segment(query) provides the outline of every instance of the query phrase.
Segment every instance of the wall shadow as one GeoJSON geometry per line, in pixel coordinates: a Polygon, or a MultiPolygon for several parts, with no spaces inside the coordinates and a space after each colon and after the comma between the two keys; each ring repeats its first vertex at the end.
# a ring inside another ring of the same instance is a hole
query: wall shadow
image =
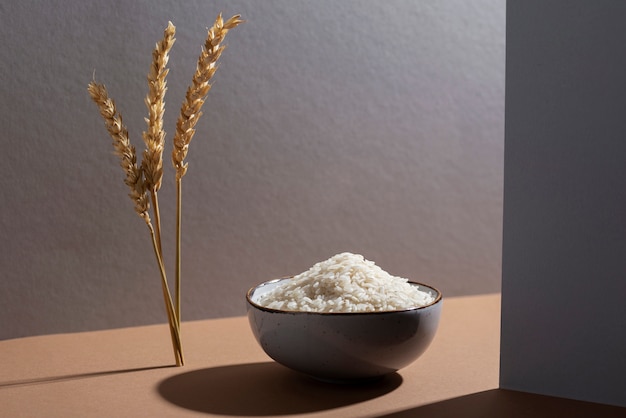
{"type": "Polygon", "coordinates": [[[402,384],[402,378],[398,373],[394,373],[372,382],[357,384],[335,384],[322,382],[297,373],[274,362],[264,362],[233,365],[202,369],[179,374],[161,381],[157,387],[159,394],[168,401],[183,408],[201,412],[224,415],[257,416],[300,414],[337,408],[373,399],[391,392],[402,384]]]}
{"type": "Polygon", "coordinates": [[[600,417],[605,418],[626,418],[626,408],[568,399],[501,389],[494,389],[413,408],[381,416],[377,418],[411,418],[415,417],[432,418],[447,418],[452,417],[475,418],[529,418],[552,418],[557,417],[580,418],[600,417]]]}

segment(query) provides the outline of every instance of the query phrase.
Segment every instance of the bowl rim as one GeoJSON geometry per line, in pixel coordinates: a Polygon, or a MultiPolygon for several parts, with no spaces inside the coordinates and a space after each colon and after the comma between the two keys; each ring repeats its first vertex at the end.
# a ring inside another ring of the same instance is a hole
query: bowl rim
{"type": "Polygon", "coordinates": [[[334,316],[341,316],[374,315],[397,314],[397,313],[417,311],[429,308],[441,302],[443,298],[442,292],[438,289],[430,285],[419,282],[408,280],[408,283],[412,285],[423,286],[436,292],[436,296],[434,301],[424,306],[414,307],[404,309],[381,311],[342,312],[327,312],[305,311],[286,310],[270,308],[260,305],[252,300],[251,295],[259,288],[281,281],[290,279],[294,276],[289,276],[265,281],[250,288],[246,293],[246,300],[249,305],[259,310],[272,313],[281,313],[297,315],[311,315],[334,316]]]}

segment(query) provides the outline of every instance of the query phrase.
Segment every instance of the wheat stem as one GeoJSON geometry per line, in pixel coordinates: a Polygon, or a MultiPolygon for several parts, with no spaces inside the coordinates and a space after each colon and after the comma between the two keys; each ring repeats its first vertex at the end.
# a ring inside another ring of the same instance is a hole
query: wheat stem
{"type": "Polygon", "coordinates": [[[181,212],[182,208],[182,184],[181,179],[177,179],[176,182],[177,197],[176,229],[176,245],[175,264],[176,268],[175,275],[175,284],[176,300],[175,304],[178,323],[180,327],[181,309],[181,230],[182,216],[181,212]]]}
{"type": "Polygon", "coordinates": [[[167,280],[162,258],[158,249],[155,232],[151,224],[148,224],[155,254],[159,268],[161,277],[162,289],[167,312],[171,338],[177,366],[181,366],[184,364],[184,360],[180,335],[180,331],[179,322],[175,314],[167,280]]]}
{"type": "Polygon", "coordinates": [[[152,189],[150,191],[150,195],[152,203],[152,207],[154,216],[155,230],[155,237],[157,244],[157,248],[161,257],[163,257],[163,254],[161,240],[161,229],[160,212],[158,198],[158,194],[156,190],[152,189]]]}

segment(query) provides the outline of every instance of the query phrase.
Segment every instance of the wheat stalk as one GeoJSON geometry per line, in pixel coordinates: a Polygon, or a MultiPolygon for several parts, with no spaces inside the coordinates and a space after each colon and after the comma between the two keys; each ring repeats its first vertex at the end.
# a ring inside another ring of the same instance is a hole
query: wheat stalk
{"type": "Polygon", "coordinates": [[[224,22],[220,12],[213,25],[208,31],[206,40],[197,62],[196,70],[193,76],[191,85],[187,89],[185,99],[182,104],[180,115],[177,121],[175,135],[173,141],[172,162],[176,171],[177,206],[176,235],[176,273],[175,282],[177,299],[176,304],[177,317],[180,322],[181,266],[181,238],[182,198],[182,178],[187,170],[187,163],[183,161],[187,156],[189,145],[195,133],[195,127],[202,113],[201,108],[211,87],[210,82],[217,69],[217,62],[225,48],[222,43],[228,31],[243,22],[240,15],[236,15],[224,22]]]}
{"type": "Polygon", "coordinates": [[[184,361],[180,339],[180,322],[175,313],[164,268],[161,234],[161,224],[158,197],[158,191],[161,187],[163,174],[163,154],[165,139],[165,132],[163,128],[163,117],[165,109],[166,78],[169,71],[166,67],[169,60],[169,53],[175,41],[175,26],[169,21],[161,41],[157,43],[152,54],[152,60],[147,77],[149,90],[144,101],[148,111],[148,118],[145,118],[147,129],[142,136],[146,147],[143,153],[142,167],[146,181],[146,186],[150,193],[154,217],[155,226],[150,231],[161,275],[162,290],[167,312],[177,365],[183,365],[184,361]]]}
{"type": "Polygon", "coordinates": [[[92,81],[88,86],[88,91],[92,99],[97,105],[104,120],[106,128],[112,138],[115,153],[120,159],[120,164],[124,171],[126,176],[124,181],[130,189],[129,196],[134,203],[135,210],[145,222],[151,234],[153,246],[161,274],[162,284],[173,347],[177,365],[184,364],[179,331],[179,323],[176,318],[162,260],[149,214],[148,192],[143,169],[137,165],[135,149],[130,142],[127,129],[123,122],[121,114],[117,111],[114,101],[110,98],[105,86],[92,81]]]}
{"type": "Polygon", "coordinates": [[[155,221],[155,234],[158,248],[162,258],[163,256],[161,242],[161,225],[157,191],[161,188],[163,173],[163,154],[165,139],[165,133],[163,129],[163,118],[165,107],[164,97],[167,90],[166,83],[166,78],[169,71],[166,67],[169,60],[169,52],[175,41],[175,26],[169,21],[168,25],[164,32],[163,39],[157,43],[152,55],[153,58],[147,78],[149,89],[145,102],[148,112],[148,116],[145,120],[147,124],[147,130],[143,132],[143,137],[146,147],[143,153],[142,166],[147,188],[150,192],[155,221]]]}

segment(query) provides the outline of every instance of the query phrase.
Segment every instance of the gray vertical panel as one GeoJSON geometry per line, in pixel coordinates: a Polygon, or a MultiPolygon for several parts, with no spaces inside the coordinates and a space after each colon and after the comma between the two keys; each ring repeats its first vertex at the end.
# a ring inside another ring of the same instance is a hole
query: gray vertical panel
{"type": "Polygon", "coordinates": [[[502,308],[501,387],[626,406],[626,24],[626,1],[553,1],[508,1],[507,6],[507,46],[504,214],[502,308]]]}

